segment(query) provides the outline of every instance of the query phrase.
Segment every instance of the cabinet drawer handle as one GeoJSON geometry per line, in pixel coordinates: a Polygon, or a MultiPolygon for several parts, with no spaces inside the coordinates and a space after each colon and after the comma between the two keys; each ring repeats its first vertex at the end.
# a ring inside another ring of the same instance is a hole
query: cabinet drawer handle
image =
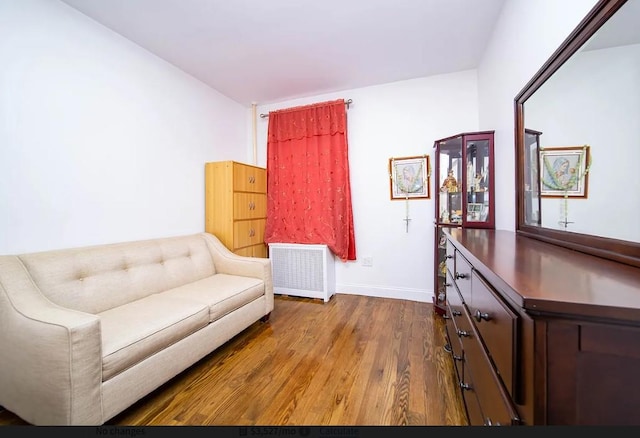
{"type": "Polygon", "coordinates": [[[464,390],[471,390],[472,388],[472,386],[466,383],[462,382],[460,382],[460,387],[464,390]]]}
{"type": "Polygon", "coordinates": [[[491,319],[488,313],[483,313],[479,310],[476,310],[475,315],[474,315],[476,320],[479,322],[480,322],[483,320],[488,321],[491,319]]]}
{"type": "Polygon", "coordinates": [[[454,257],[451,255],[447,255],[446,254],[445,259],[451,259],[454,257]]]}
{"type": "Polygon", "coordinates": [[[468,275],[463,273],[460,273],[456,272],[455,277],[457,279],[463,279],[468,277],[468,275]]]}
{"type": "Polygon", "coordinates": [[[459,337],[469,337],[471,336],[470,333],[463,330],[457,330],[457,333],[459,337]]]}
{"type": "Polygon", "coordinates": [[[452,308],[451,313],[455,316],[459,316],[463,314],[460,311],[453,309],[452,308]]]}

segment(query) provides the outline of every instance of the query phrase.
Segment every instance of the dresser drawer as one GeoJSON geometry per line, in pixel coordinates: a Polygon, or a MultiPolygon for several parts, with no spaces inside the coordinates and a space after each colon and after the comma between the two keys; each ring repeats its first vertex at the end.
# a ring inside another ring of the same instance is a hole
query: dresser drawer
{"type": "MultiPolygon", "coordinates": [[[[470,380],[466,381],[462,381],[460,385],[470,426],[480,426],[484,424],[484,418],[475,388],[470,380]]],[[[470,376],[469,368],[465,363],[464,368],[465,375],[470,376]]]]}
{"type": "Polygon", "coordinates": [[[266,174],[265,169],[235,162],[233,164],[233,190],[235,191],[261,193],[266,193],[266,174]]]}
{"type": "Polygon", "coordinates": [[[466,303],[473,322],[505,386],[512,397],[517,397],[514,393],[517,364],[516,360],[517,342],[518,315],[511,310],[478,273],[474,271],[471,277],[472,300],[466,303]]]}
{"type": "Polygon", "coordinates": [[[520,424],[519,416],[508,392],[498,377],[490,360],[475,331],[472,335],[462,338],[463,349],[465,353],[465,383],[469,384],[476,394],[482,411],[484,425],[513,425],[520,424]]]}
{"type": "Polygon", "coordinates": [[[448,318],[446,321],[445,331],[446,329],[447,340],[455,367],[456,374],[458,379],[458,383],[463,382],[463,356],[462,345],[460,340],[457,334],[457,328],[451,318],[448,318]]]}
{"type": "Polygon", "coordinates": [[[238,220],[247,219],[262,218],[266,217],[266,210],[267,194],[250,193],[234,193],[234,218],[238,220]]]}
{"type": "Polygon", "coordinates": [[[472,267],[468,261],[457,251],[455,253],[455,271],[452,272],[456,285],[462,297],[463,302],[470,302],[472,293],[471,282],[471,277],[472,267]]]}
{"type": "Polygon", "coordinates": [[[250,257],[267,258],[267,245],[263,243],[251,246],[240,248],[233,251],[236,254],[241,256],[250,257]]]}
{"type": "Polygon", "coordinates": [[[447,299],[449,310],[450,315],[452,319],[455,323],[457,328],[459,327],[459,323],[460,319],[466,319],[466,316],[464,315],[462,299],[451,277],[451,273],[447,272],[445,284],[447,299]]]}
{"type": "Polygon", "coordinates": [[[234,250],[240,248],[263,243],[264,241],[264,234],[266,219],[259,219],[255,220],[236,221],[234,224],[234,250]]]}
{"type": "Polygon", "coordinates": [[[447,301],[448,317],[446,326],[449,338],[449,342],[451,349],[459,380],[463,381],[464,376],[462,367],[463,355],[462,346],[459,334],[459,324],[462,318],[462,325],[467,328],[469,324],[465,321],[467,318],[464,312],[462,301],[450,277],[450,273],[447,273],[447,284],[452,284],[447,289],[447,301]]]}
{"type": "Polygon", "coordinates": [[[453,274],[455,273],[455,248],[452,243],[448,240],[447,239],[446,246],[446,255],[445,253],[446,266],[447,270],[453,274]]]}

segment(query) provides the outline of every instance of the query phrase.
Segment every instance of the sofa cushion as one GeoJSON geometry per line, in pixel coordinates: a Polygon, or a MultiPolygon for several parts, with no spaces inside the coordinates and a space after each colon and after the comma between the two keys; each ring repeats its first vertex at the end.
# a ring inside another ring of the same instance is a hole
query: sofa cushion
{"type": "Polygon", "coordinates": [[[175,296],[160,294],[155,294],[121,306],[102,312],[98,315],[101,321],[103,357],[103,382],[159,351],[207,325],[209,321],[209,310],[207,306],[199,302],[175,296]]]}
{"type": "Polygon", "coordinates": [[[257,278],[237,276],[225,274],[217,274],[161,293],[160,295],[188,299],[192,301],[196,301],[209,306],[209,320],[212,322],[265,294],[264,287],[264,282],[257,278]]]}

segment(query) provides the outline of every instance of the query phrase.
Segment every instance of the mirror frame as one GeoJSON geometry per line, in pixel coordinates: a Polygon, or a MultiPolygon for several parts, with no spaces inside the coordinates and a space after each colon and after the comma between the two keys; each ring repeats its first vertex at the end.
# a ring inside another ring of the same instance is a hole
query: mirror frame
{"type": "Polygon", "coordinates": [[[600,0],[591,10],[514,99],[515,113],[516,209],[516,234],[540,240],[571,249],[634,266],[640,267],[640,243],[602,237],[594,235],[575,233],[526,224],[524,214],[524,156],[525,144],[524,105],[527,99],[539,88],[613,15],[625,4],[627,0],[600,0]]]}

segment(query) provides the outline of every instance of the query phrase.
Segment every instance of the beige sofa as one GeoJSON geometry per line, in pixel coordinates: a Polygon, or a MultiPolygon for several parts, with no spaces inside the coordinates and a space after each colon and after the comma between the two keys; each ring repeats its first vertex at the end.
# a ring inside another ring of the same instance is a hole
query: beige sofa
{"type": "Polygon", "coordinates": [[[33,425],[101,425],[257,321],[266,321],[274,306],[270,259],[243,257],[233,254],[212,234],[201,233],[192,235],[0,257],[0,405],[33,425]]]}

